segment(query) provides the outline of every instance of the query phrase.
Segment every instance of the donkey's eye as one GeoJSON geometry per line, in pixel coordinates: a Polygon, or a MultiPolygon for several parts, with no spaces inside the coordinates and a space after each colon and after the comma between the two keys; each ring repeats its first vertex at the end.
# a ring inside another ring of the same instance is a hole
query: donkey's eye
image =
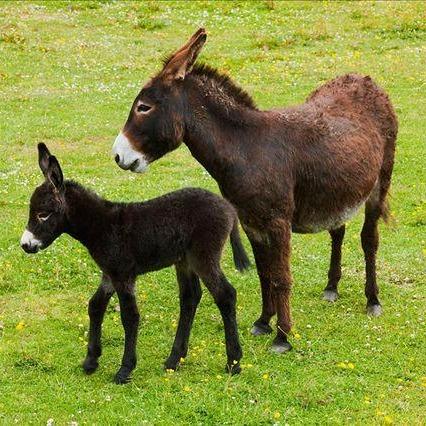
{"type": "Polygon", "coordinates": [[[47,220],[52,215],[52,211],[51,213],[41,213],[37,214],[37,217],[38,221],[43,222],[47,220]]]}
{"type": "Polygon", "coordinates": [[[148,105],[144,104],[143,105],[142,103],[137,106],[137,111],[142,113],[146,113],[151,110],[152,107],[148,105]]]}

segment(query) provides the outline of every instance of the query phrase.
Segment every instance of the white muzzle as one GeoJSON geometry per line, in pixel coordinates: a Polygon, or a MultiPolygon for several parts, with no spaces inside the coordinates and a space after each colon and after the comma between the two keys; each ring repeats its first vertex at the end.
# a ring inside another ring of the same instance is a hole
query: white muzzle
{"type": "Polygon", "coordinates": [[[37,252],[41,247],[42,249],[42,241],[41,241],[35,237],[33,233],[26,229],[23,233],[22,237],[21,238],[20,244],[23,249],[28,252],[37,252]]]}
{"type": "Polygon", "coordinates": [[[145,172],[148,167],[148,161],[145,155],[135,150],[125,135],[121,131],[115,140],[112,148],[112,152],[114,156],[115,160],[119,167],[125,170],[130,170],[136,173],[141,173],[145,172]]]}

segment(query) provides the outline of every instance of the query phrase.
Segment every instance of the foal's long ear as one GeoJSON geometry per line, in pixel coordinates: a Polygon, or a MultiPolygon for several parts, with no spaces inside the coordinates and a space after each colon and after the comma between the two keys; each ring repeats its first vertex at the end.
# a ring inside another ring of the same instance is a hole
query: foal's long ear
{"type": "Polygon", "coordinates": [[[200,28],[193,35],[185,45],[175,52],[165,64],[163,69],[160,74],[166,81],[179,80],[183,80],[188,73],[191,72],[193,66],[202,48],[206,41],[207,35],[204,28],[200,28]]]}
{"type": "Polygon", "coordinates": [[[46,175],[49,164],[49,159],[51,155],[47,147],[44,143],[39,143],[38,146],[38,154],[39,166],[45,177],[47,177],[46,175]]]}
{"type": "Polygon", "coordinates": [[[46,179],[53,185],[55,189],[61,192],[62,191],[64,187],[63,182],[63,174],[60,166],[58,161],[55,156],[50,156],[49,158],[49,162],[46,174],[46,179]]]}

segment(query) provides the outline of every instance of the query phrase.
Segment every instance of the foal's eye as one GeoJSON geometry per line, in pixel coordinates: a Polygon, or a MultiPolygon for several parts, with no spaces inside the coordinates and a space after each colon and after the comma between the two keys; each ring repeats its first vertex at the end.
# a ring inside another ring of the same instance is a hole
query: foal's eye
{"type": "Polygon", "coordinates": [[[41,213],[37,214],[37,217],[38,221],[43,222],[44,222],[53,214],[51,213],[41,213]]]}
{"type": "Polygon", "coordinates": [[[144,104],[143,105],[142,103],[137,106],[137,111],[141,113],[146,113],[151,110],[152,107],[148,105],[144,104]]]}

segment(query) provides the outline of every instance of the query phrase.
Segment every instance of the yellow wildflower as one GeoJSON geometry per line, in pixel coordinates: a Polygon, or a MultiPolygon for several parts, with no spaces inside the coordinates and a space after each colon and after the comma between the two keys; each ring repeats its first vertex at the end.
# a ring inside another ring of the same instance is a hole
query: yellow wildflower
{"type": "Polygon", "coordinates": [[[183,388],[185,392],[190,392],[191,390],[192,389],[188,386],[186,386],[183,388]]]}
{"type": "Polygon", "coordinates": [[[269,376],[266,372],[265,374],[263,374],[262,378],[266,380],[270,377],[269,376]]]}
{"type": "Polygon", "coordinates": [[[16,330],[21,331],[25,328],[25,323],[24,321],[20,321],[16,326],[16,328],[15,326],[16,330]]]}
{"type": "Polygon", "coordinates": [[[274,419],[279,419],[281,416],[280,412],[276,411],[274,413],[274,419]]]}
{"type": "Polygon", "coordinates": [[[383,421],[384,419],[384,423],[385,425],[389,425],[393,424],[393,420],[391,416],[387,415],[385,415],[383,421]]]}

